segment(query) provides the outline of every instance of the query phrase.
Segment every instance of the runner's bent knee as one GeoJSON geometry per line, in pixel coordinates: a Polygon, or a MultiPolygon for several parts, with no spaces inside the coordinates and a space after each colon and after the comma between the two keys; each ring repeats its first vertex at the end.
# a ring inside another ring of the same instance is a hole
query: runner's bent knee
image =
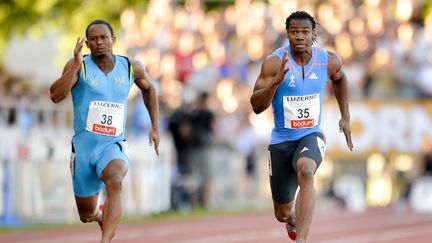
{"type": "Polygon", "coordinates": [[[313,179],[314,175],[314,171],[316,170],[310,166],[305,166],[303,167],[298,170],[299,178],[301,178],[309,180],[309,179],[313,179]]]}
{"type": "Polygon", "coordinates": [[[81,222],[86,223],[93,222],[95,218],[96,214],[95,212],[90,213],[88,212],[80,212],[79,214],[80,220],[81,222]]]}
{"type": "Polygon", "coordinates": [[[118,174],[110,177],[105,180],[105,185],[107,189],[107,190],[111,190],[118,191],[122,189],[122,186],[123,176],[119,174],[118,174]]]}
{"type": "Polygon", "coordinates": [[[289,217],[289,212],[287,212],[283,210],[275,210],[275,217],[279,222],[283,222],[283,223],[288,221],[289,217]]]}
{"type": "Polygon", "coordinates": [[[299,179],[307,180],[311,180],[314,178],[314,174],[316,170],[317,167],[315,162],[314,161],[310,159],[305,159],[307,160],[300,159],[299,162],[298,170],[297,172],[299,179]]]}
{"type": "Polygon", "coordinates": [[[285,204],[276,204],[275,202],[274,206],[274,210],[275,218],[280,222],[287,222],[291,215],[290,215],[292,204],[293,203],[285,204]]]}

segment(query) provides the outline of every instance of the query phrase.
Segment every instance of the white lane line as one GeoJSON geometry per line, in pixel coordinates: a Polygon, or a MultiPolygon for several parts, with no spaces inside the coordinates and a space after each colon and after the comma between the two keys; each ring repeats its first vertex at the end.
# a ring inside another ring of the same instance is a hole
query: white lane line
{"type": "Polygon", "coordinates": [[[60,243],[58,242],[65,243],[74,243],[81,242],[79,243],[98,242],[100,239],[100,234],[80,234],[76,233],[76,235],[73,235],[58,237],[53,238],[49,236],[45,236],[48,238],[44,238],[36,240],[30,240],[14,241],[14,243],[60,243]]]}
{"type": "MultiPolygon", "coordinates": [[[[248,242],[260,240],[267,240],[274,239],[283,238],[287,237],[285,232],[281,229],[272,229],[268,230],[253,230],[227,234],[219,235],[212,235],[204,237],[193,237],[185,240],[175,241],[171,241],[171,243],[200,243],[204,242],[209,243],[225,243],[244,242],[248,242]]],[[[97,234],[83,234],[76,236],[67,236],[34,240],[17,241],[14,243],[59,243],[57,242],[66,243],[80,243],[97,242],[100,236],[97,234]]],[[[116,235],[115,241],[125,240],[140,239],[145,240],[146,236],[148,237],[151,236],[145,233],[146,232],[136,230],[132,231],[131,230],[127,232],[124,232],[120,235],[116,235]]]]}
{"type": "Polygon", "coordinates": [[[412,225],[417,223],[432,222],[432,219],[429,217],[419,217],[415,215],[400,215],[397,214],[385,217],[381,216],[377,217],[365,217],[361,215],[357,217],[352,217],[349,222],[342,222],[336,219],[334,222],[320,225],[317,224],[313,225],[311,229],[314,234],[323,234],[334,233],[344,231],[353,231],[365,229],[376,228],[385,230],[386,227],[404,227],[412,225]],[[385,223],[383,222],[382,218],[385,218],[385,223]]]}
{"type": "Polygon", "coordinates": [[[196,238],[191,238],[184,240],[176,241],[171,242],[173,243],[204,243],[202,242],[209,243],[226,243],[245,242],[249,242],[261,240],[266,240],[266,242],[272,239],[287,238],[286,233],[281,229],[277,230],[273,229],[272,230],[260,231],[255,230],[253,231],[247,231],[239,233],[234,233],[221,235],[211,236],[196,238]]]}
{"type": "Polygon", "coordinates": [[[401,239],[413,237],[432,235],[432,232],[430,228],[430,224],[425,226],[405,227],[401,229],[395,229],[378,232],[374,232],[369,234],[365,234],[354,236],[339,237],[322,241],[320,243],[372,243],[401,239]]]}

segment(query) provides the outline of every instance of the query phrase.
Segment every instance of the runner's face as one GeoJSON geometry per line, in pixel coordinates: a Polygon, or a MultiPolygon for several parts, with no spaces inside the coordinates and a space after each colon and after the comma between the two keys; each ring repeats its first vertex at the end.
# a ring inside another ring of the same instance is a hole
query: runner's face
{"type": "Polygon", "coordinates": [[[91,53],[97,57],[100,57],[108,55],[112,53],[112,47],[115,39],[111,34],[109,28],[104,24],[96,24],[89,27],[88,32],[88,38],[86,42],[88,48],[90,49],[91,53]]]}
{"type": "Polygon", "coordinates": [[[312,45],[312,40],[313,36],[312,23],[307,19],[292,19],[290,22],[289,28],[287,31],[287,35],[290,45],[291,50],[295,52],[301,52],[299,53],[306,52],[312,45]]]}

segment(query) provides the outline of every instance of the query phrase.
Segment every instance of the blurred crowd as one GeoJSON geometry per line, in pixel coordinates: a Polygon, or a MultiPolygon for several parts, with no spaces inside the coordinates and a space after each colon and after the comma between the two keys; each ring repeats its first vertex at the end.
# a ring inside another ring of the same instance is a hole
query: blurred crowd
{"type": "MultiPolygon", "coordinates": [[[[432,15],[430,3],[420,0],[403,0],[391,1],[369,0],[360,1],[356,0],[343,1],[339,0],[318,1],[276,0],[262,1],[242,0],[225,2],[192,0],[183,2],[163,0],[161,1],[149,1],[145,9],[125,9],[121,15],[121,29],[117,31],[118,40],[125,48],[128,55],[142,61],[148,69],[150,74],[158,83],[160,99],[163,111],[168,115],[182,105],[191,103],[203,92],[209,93],[210,108],[222,117],[236,116],[226,122],[220,121],[222,129],[235,130],[237,124],[250,115],[248,99],[260,68],[263,59],[286,42],[285,19],[294,10],[306,10],[314,16],[319,24],[317,29],[318,39],[317,46],[336,51],[342,57],[349,82],[349,92],[353,98],[407,98],[414,99],[432,97],[432,85],[429,78],[432,73],[432,15]]],[[[34,87],[30,81],[8,76],[7,70],[0,70],[0,93],[2,97],[39,97],[48,98],[47,87],[34,87]]]]}
{"type": "Polygon", "coordinates": [[[196,91],[205,90],[212,93],[220,100],[218,106],[222,111],[232,113],[240,110],[244,97],[230,91],[237,90],[243,85],[250,89],[256,79],[262,59],[286,42],[285,19],[294,10],[305,10],[315,16],[319,24],[317,31],[318,37],[318,46],[335,51],[343,58],[344,66],[349,78],[350,92],[353,97],[394,98],[423,98],[432,96],[432,87],[428,78],[432,68],[432,13],[425,1],[411,0],[383,1],[378,0],[350,1],[331,0],[327,1],[288,1],[274,0],[267,3],[260,1],[241,0],[209,10],[198,0],[191,0],[182,5],[169,1],[151,1],[145,14],[131,9],[123,12],[121,18],[125,38],[130,54],[146,63],[152,76],[160,81],[161,101],[169,108],[178,107],[181,103],[188,102],[196,97],[196,91]],[[234,89],[228,89],[225,83],[233,83],[234,89]]]}
{"type": "MultiPolygon", "coordinates": [[[[337,52],[342,58],[348,78],[350,97],[358,99],[366,98],[383,99],[423,99],[432,97],[432,17],[431,4],[420,0],[397,0],[393,1],[373,0],[334,0],[320,1],[280,0],[258,1],[245,0],[229,1],[210,1],[190,0],[184,1],[150,0],[145,9],[125,9],[121,15],[121,30],[117,31],[118,41],[126,47],[127,54],[143,62],[151,75],[156,81],[160,99],[162,129],[172,135],[176,149],[179,175],[193,173],[193,161],[201,158],[190,158],[191,153],[197,155],[197,150],[216,144],[226,146],[237,151],[245,158],[245,173],[254,174],[255,153],[258,146],[265,144],[267,137],[263,136],[258,142],[255,138],[271,128],[270,124],[253,115],[249,102],[250,95],[264,58],[286,43],[285,20],[290,13],[297,10],[304,10],[316,17],[318,41],[315,45],[337,52]],[[204,98],[206,115],[197,115],[197,109],[203,106],[204,98]],[[206,129],[206,135],[196,134],[206,129]],[[209,125],[205,128],[198,127],[204,123],[209,125]]],[[[30,99],[48,99],[47,87],[32,87],[31,82],[7,76],[6,71],[0,69],[0,93],[2,97],[26,97],[30,99]]],[[[133,115],[129,122],[135,135],[145,134],[149,122],[139,102],[134,102],[133,115]]],[[[136,89],[131,93],[131,100],[136,100],[136,89]]],[[[203,202],[205,195],[194,199],[203,202]]],[[[3,118],[9,124],[13,118],[3,118]]],[[[204,189],[207,182],[201,179],[204,189]]],[[[331,95],[330,88],[327,94],[331,95]]]]}

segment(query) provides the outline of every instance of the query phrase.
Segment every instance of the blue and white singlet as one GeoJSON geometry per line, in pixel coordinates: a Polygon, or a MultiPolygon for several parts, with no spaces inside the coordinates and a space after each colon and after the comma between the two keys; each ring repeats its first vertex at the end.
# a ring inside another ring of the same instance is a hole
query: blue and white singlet
{"type": "Polygon", "coordinates": [[[312,47],[312,55],[309,62],[302,71],[302,67],[295,62],[291,54],[289,44],[273,52],[281,61],[284,54],[284,48],[287,52],[288,56],[287,66],[290,67],[283,81],[278,87],[273,98],[272,103],[274,118],[274,126],[271,136],[270,144],[276,144],[288,141],[297,140],[305,136],[314,132],[322,132],[320,128],[322,102],[323,92],[328,79],[328,59],[326,51],[316,47],[312,47]]]}

